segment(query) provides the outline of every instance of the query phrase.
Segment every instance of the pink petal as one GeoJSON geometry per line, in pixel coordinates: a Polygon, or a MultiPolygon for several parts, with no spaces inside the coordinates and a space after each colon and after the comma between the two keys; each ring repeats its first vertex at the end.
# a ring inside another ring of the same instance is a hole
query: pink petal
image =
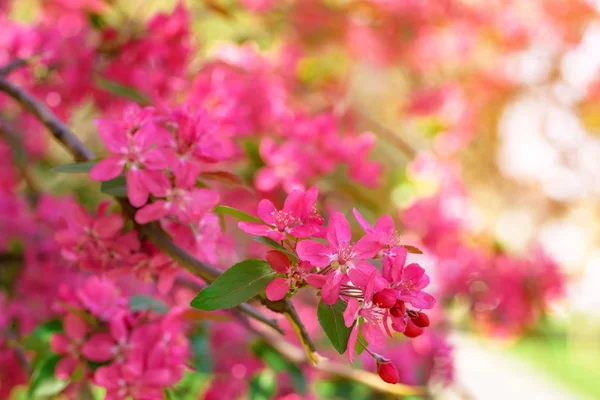
{"type": "Polygon", "coordinates": [[[360,240],[356,242],[352,248],[356,254],[356,258],[361,259],[366,259],[371,258],[377,254],[381,250],[382,250],[385,244],[385,235],[381,232],[364,235],[360,240]]]}
{"type": "Polygon", "coordinates": [[[160,197],[166,197],[169,192],[171,188],[171,183],[166,175],[160,171],[142,170],[144,171],[140,171],[140,175],[139,177],[142,185],[151,193],[155,196],[160,197]]]}
{"type": "Polygon", "coordinates": [[[327,277],[326,275],[316,274],[309,274],[305,277],[305,281],[310,285],[316,288],[322,288],[325,283],[326,283],[327,277]]]}
{"type": "Polygon", "coordinates": [[[106,239],[113,238],[116,234],[120,232],[124,225],[124,222],[122,216],[118,214],[113,214],[108,216],[97,219],[93,225],[93,229],[97,236],[101,239],[106,239]]]}
{"type": "Polygon", "coordinates": [[[366,233],[370,233],[374,231],[371,227],[370,225],[358,211],[356,208],[353,208],[353,214],[358,223],[363,229],[366,233]]]}
{"type": "Polygon", "coordinates": [[[178,160],[175,164],[173,169],[173,173],[175,176],[175,184],[177,187],[188,188],[194,187],[197,179],[200,172],[201,168],[199,164],[195,162],[187,160],[178,160]]]}
{"type": "Polygon", "coordinates": [[[312,237],[319,233],[320,229],[319,225],[309,224],[304,224],[291,228],[288,232],[289,234],[297,238],[307,238],[312,237]]]}
{"type": "Polygon", "coordinates": [[[51,336],[50,345],[53,352],[59,354],[67,354],[70,350],[71,345],[71,341],[65,335],[56,333],[51,336]]]}
{"type": "Polygon", "coordinates": [[[359,331],[359,325],[357,322],[352,329],[348,340],[347,350],[349,363],[353,365],[353,359],[355,351],[355,347],[357,342],[359,331]]]}
{"type": "Polygon", "coordinates": [[[409,296],[399,296],[401,301],[403,297],[407,299],[403,301],[410,302],[415,308],[424,309],[430,309],[434,307],[436,302],[435,298],[429,294],[424,292],[418,292],[409,296]]]}
{"type": "Polygon", "coordinates": [[[119,371],[119,366],[115,363],[111,364],[111,365],[98,368],[94,375],[94,382],[99,386],[103,387],[107,389],[119,389],[119,382],[123,379],[119,371]]]}
{"type": "Polygon", "coordinates": [[[281,252],[274,250],[272,250],[267,252],[265,257],[268,262],[273,270],[279,273],[284,274],[288,272],[290,268],[291,264],[289,259],[286,255],[281,252]]]}
{"type": "Polygon", "coordinates": [[[169,167],[169,161],[163,150],[155,148],[150,150],[149,150],[143,154],[141,161],[145,168],[156,171],[166,169],[169,167]]]}
{"type": "Polygon", "coordinates": [[[374,347],[377,349],[382,349],[385,345],[385,336],[378,324],[373,324],[366,321],[362,326],[362,332],[365,339],[369,345],[374,347]]]}
{"type": "Polygon", "coordinates": [[[349,298],[347,306],[343,314],[344,320],[346,327],[351,327],[352,325],[355,321],[357,317],[359,306],[358,300],[354,298],[349,298]]]}
{"type": "Polygon", "coordinates": [[[425,270],[416,263],[411,263],[405,267],[403,273],[402,277],[402,281],[411,281],[416,284],[425,278],[428,282],[428,277],[426,278],[425,270]]]}
{"type": "Polygon", "coordinates": [[[344,247],[350,242],[351,238],[351,231],[350,226],[347,220],[343,214],[337,212],[329,219],[327,238],[330,248],[334,249],[338,249],[340,247],[344,247]]]}
{"type": "Polygon", "coordinates": [[[270,225],[275,225],[275,213],[277,213],[277,210],[271,201],[267,200],[268,199],[264,199],[259,202],[258,207],[258,214],[261,219],[266,223],[270,225]]]}
{"type": "Polygon", "coordinates": [[[145,206],[137,211],[135,217],[136,222],[140,224],[145,224],[152,221],[158,220],[165,217],[169,214],[170,210],[169,203],[163,200],[159,200],[145,206]]]}
{"type": "Polygon", "coordinates": [[[123,122],[114,120],[104,119],[99,119],[95,121],[99,134],[102,139],[106,147],[113,153],[118,153],[120,154],[127,150],[128,146],[128,140],[125,125],[123,122]]]}
{"type": "Polygon", "coordinates": [[[355,262],[353,267],[348,270],[348,275],[350,279],[354,285],[362,288],[366,288],[373,274],[377,272],[377,269],[373,265],[366,261],[361,262],[355,262]]]}
{"type": "Polygon", "coordinates": [[[104,362],[113,359],[115,355],[116,346],[113,337],[106,333],[99,333],[92,336],[83,346],[81,351],[83,356],[92,361],[97,362],[104,362]]]}
{"type": "Polygon", "coordinates": [[[259,223],[240,221],[242,222],[238,222],[238,227],[243,231],[249,234],[257,236],[268,236],[273,230],[272,228],[266,225],[259,223]]]}
{"type": "Polygon", "coordinates": [[[70,338],[75,340],[84,338],[87,332],[87,322],[83,318],[78,315],[74,313],[70,313],[65,317],[64,324],[64,328],[66,335],[70,338]]]}
{"type": "Polygon", "coordinates": [[[304,194],[303,201],[303,208],[301,218],[304,219],[308,217],[312,212],[317,200],[318,196],[318,186],[313,186],[307,190],[304,194]]]}
{"type": "Polygon", "coordinates": [[[163,387],[172,384],[172,376],[169,370],[165,368],[159,369],[152,369],[145,372],[141,380],[142,383],[149,386],[163,387]]]}
{"type": "Polygon", "coordinates": [[[274,171],[272,168],[266,167],[262,167],[257,173],[254,178],[254,182],[256,189],[262,192],[270,192],[280,183],[281,179],[274,171]]]}
{"type": "Polygon", "coordinates": [[[338,299],[341,288],[343,274],[337,270],[334,272],[329,274],[328,278],[326,282],[321,291],[321,297],[325,304],[332,305],[336,303],[338,299]]]}
{"type": "Polygon", "coordinates": [[[159,274],[158,278],[157,287],[159,294],[164,295],[168,293],[172,288],[178,273],[177,268],[169,268],[159,274]]]}
{"type": "Polygon", "coordinates": [[[267,285],[266,290],[266,295],[268,299],[272,301],[276,301],[280,300],[284,298],[288,292],[290,287],[290,283],[288,279],[277,277],[267,285]]]}
{"type": "Polygon", "coordinates": [[[392,264],[391,271],[391,282],[400,282],[402,279],[404,271],[404,267],[406,260],[408,252],[406,248],[402,247],[396,247],[396,255],[392,264]]]}
{"type": "Polygon", "coordinates": [[[287,197],[284,203],[283,211],[287,213],[296,218],[300,218],[302,216],[303,208],[304,204],[303,199],[304,192],[300,190],[293,190],[287,197]]]}
{"type": "Polygon", "coordinates": [[[129,200],[134,207],[140,207],[147,203],[148,199],[149,193],[148,189],[142,184],[140,177],[140,170],[134,167],[128,171],[126,180],[127,182],[127,193],[129,200]]]}
{"type": "Polygon", "coordinates": [[[331,253],[330,249],[326,247],[319,242],[312,240],[304,240],[299,242],[296,249],[298,255],[300,259],[304,261],[309,261],[313,265],[319,267],[324,267],[328,266],[332,262],[330,257],[331,253]]]}
{"type": "Polygon", "coordinates": [[[55,373],[56,377],[60,379],[69,379],[77,368],[78,364],[78,360],[70,356],[67,357],[63,358],[58,362],[56,366],[55,373]]]}
{"type": "Polygon", "coordinates": [[[95,181],[107,181],[113,179],[117,177],[122,173],[125,163],[125,161],[119,157],[109,157],[100,161],[92,167],[89,173],[90,178],[95,181]]]}
{"type": "Polygon", "coordinates": [[[390,216],[386,214],[380,217],[377,221],[375,225],[375,230],[379,232],[381,232],[388,233],[394,231],[395,233],[395,225],[393,220],[391,216],[390,216]]]}

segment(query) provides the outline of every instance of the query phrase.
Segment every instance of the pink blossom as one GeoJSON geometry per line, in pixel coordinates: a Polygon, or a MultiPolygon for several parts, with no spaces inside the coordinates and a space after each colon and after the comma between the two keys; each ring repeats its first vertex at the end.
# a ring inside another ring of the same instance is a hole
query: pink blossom
{"type": "Polygon", "coordinates": [[[316,208],[316,200],[318,193],[318,189],[314,187],[304,192],[299,190],[295,190],[290,193],[286,199],[282,210],[277,210],[271,201],[265,199],[261,200],[258,206],[258,214],[265,224],[250,222],[239,222],[238,227],[245,232],[252,235],[265,236],[277,241],[281,241],[287,239],[286,234],[298,238],[305,238],[313,236],[321,236],[322,230],[320,225],[322,221],[316,208]]]}
{"type": "Polygon", "coordinates": [[[355,243],[351,243],[351,232],[349,223],[341,213],[336,213],[330,218],[327,233],[328,246],[313,240],[300,241],[297,247],[297,253],[301,260],[309,262],[316,267],[326,267],[331,266],[331,270],[328,272],[327,279],[322,289],[322,296],[324,303],[333,304],[337,301],[342,283],[349,277],[353,283],[359,286],[366,286],[368,279],[375,267],[366,260],[374,256],[381,248],[381,235],[377,233],[368,234],[355,243]]]}
{"type": "Polygon", "coordinates": [[[143,205],[147,202],[149,193],[161,197],[166,195],[167,191],[171,186],[166,175],[161,172],[169,166],[169,152],[165,147],[170,140],[170,135],[156,124],[152,119],[153,109],[141,109],[135,105],[131,105],[125,110],[123,120],[97,120],[99,133],[112,155],[98,162],[90,171],[90,176],[93,180],[106,181],[118,177],[127,167],[127,191],[129,200],[133,205],[138,207],[143,205]]]}
{"type": "Polygon", "coordinates": [[[275,271],[286,276],[284,277],[277,277],[267,285],[266,290],[267,298],[272,301],[282,300],[290,290],[297,290],[304,279],[306,272],[313,268],[311,265],[305,262],[299,262],[296,264],[292,264],[287,256],[281,252],[273,250],[268,252],[265,257],[274,271],[275,271]]]}

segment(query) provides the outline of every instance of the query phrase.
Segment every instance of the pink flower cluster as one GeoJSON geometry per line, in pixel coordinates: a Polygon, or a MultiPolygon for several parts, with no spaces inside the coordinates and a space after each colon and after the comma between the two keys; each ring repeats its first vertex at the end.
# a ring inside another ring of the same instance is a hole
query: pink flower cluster
{"type": "Polygon", "coordinates": [[[121,295],[119,290],[111,281],[91,276],[78,289],[64,287],[57,307],[64,312],[64,333],[52,334],[51,347],[54,352],[62,356],[56,367],[56,377],[67,379],[79,369],[85,376],[92,375],[94,383],[107,389],[107,399],[122,400],[131,397],[138,399],[163,399],[163,388],[174,385],[183,377],[185,361],[188,357],[189,345],[180,309],[174,308],[165,315],[157,315],[151,312],[130,312],[127,306],[127,299],[121,295]],[[97,369],[91,363],[103,363],[97,369]]]}
{"type": "MultiPolygon", "coordinates": [[[[402,246],[391,216],[383,215],[372,228],[355,209],[354,214],[365,231],[365,235],[357,241],[352,240],[351,229],[346,217],[340,213],[333,214],[326,228],[322,227],[324,220],[316,209],[317,187],[304,191],[294,190],[288,196],[282,209],[278,210],[268,199],[259,202],[258,213],[264,223],[240,222],[238,227],[249,234],[268,237],[280,243],[298,258],[291,258],[281,251],[273,250],[266,253],[266,259],[279,276],[269,283],[266,289],[267,298],[273,301],[282,299],[289,293],[293,293],[305,283],[319,289],[322,301],[330,306],[341,300],[345,305],[344,320],[347,327],[352,328],[348,344],[348,358],[352,364],[356,345],[381,349],[385,344],[385,334],[392,336],[392,331],[401,332],[409,338],[421,335],[430,322],[428,316],[421,310],[432,309],[436,301],[431,295],[423,291],[429,284],[429,278],[424,269],[414,262],[405,266],[408,253],[407,249],[402,246]],[[381,272],[372,262],[377,261],[381,266],[381,272]],[[367,343],[358,340],[359,332],[367,343]],[[313,239],[325,237],[326,243],[313,239]]],[[[380,375],[387,383],[398,383],[398,376],[393,377],[394,366],[381,356],[372,353],[379,366],[380,375]]]]}

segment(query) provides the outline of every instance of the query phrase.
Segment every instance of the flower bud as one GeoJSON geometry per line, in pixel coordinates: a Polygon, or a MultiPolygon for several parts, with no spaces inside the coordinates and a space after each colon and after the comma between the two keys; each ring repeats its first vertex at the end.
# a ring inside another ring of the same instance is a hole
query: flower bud
{"type": "Polygon", "coordinates": [[[410,338],[414,338],[419,336],[424,332],[423,328],[416,325],[414,323],[412,319],[407,319],[406,327],[404,331],[404,335],[410,338]]]}
{"type": "Polygon", "coordinates": [[[425,313],[421,312],[418,312],[416,318],[412,318],[412,320],[417,327],[419,327],[424,328],[429,326],[430,325],[430,321],[428,317],[425,313]]]}
{"type": "Polygon", "coordinates": [[[390,310],[390,314],[395,317],[401,317],[405,315],[406,311],[406,307],[404,302],[400,300],[397,300],[395,304],[390,310]]]}
{"type": "Polygon", "coordinates": [[[377,307],[384,308],[393,308],[396,303],[396,299],[394,291],[389,289],[385,289],[373,295],[373,302],[377,307]]]}
{"type": "Polygon", "coordinates": [[[390,384],[397,384],[399,381],[399,375],[397,370],[395,366],[390,362],[385,362],[381,363],[378,363],[377,368],[377,372],[383,381],[390,384]]]}

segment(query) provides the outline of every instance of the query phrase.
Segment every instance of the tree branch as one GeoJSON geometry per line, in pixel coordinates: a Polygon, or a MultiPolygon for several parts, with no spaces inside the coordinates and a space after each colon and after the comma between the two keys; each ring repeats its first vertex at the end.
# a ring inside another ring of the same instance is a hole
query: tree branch
{"type": "Polygon", "coordinates": [[[17,59],[2,67],[0,67],[0,77],[3,77],[8,75],[15,70],[27,64],[28,60],[26,59],[17,59]]]}

